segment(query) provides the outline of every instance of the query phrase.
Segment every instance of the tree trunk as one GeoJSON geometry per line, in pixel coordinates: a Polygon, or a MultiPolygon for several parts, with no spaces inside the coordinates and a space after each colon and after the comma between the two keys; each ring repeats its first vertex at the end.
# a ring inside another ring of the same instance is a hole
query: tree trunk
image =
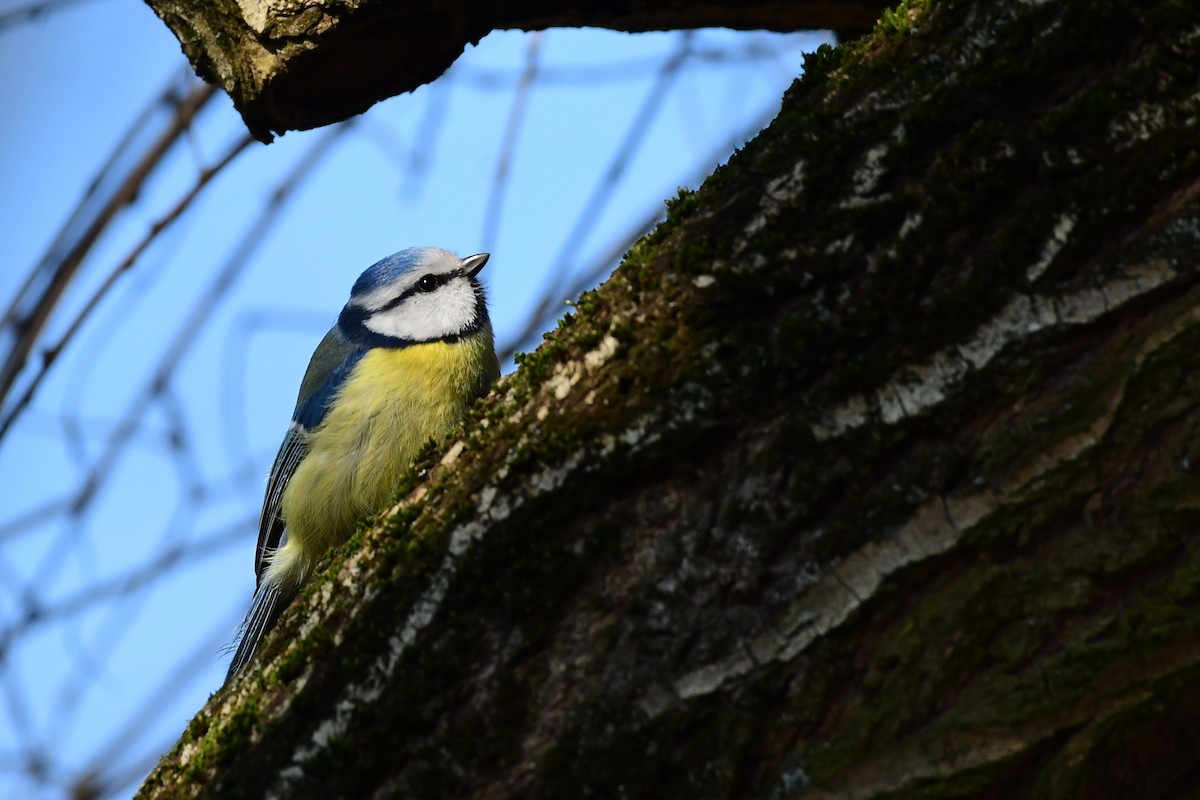
{"type": "Polygon", "coordinates": [[[1191,2],[973,2],[909,3],[859,43],[814,55],[774,123],[695,192],[672,201],[668,220],[633,249],[611,281],[580,299],[577,310],[419,471],[398,479],[406,499],[332,559],[241,679],[216,695],[142,789],[142,797],[699,798],[1183,797],[1200,788],[1200,624],[1200,546],[1200,157],[1200,7],[1191,2]]]}

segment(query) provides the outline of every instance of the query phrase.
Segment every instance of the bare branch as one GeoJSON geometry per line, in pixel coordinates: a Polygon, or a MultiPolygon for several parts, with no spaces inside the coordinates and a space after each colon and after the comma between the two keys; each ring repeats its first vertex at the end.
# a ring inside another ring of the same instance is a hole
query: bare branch
{"type": "Polygon", "coordinates": [[[47,320],[93,246],[121,209],[135,199],[146,180],[191,124],[198,113],[214,95],[214,87],[194,84],[180,102],[174,102],[178,87],[173,83],[144,113],[122,141],[37,267],[32,271],[0,322],[0,345],[10,348],[0,367],[0,405],[11,390],[47,320]],[[145,151],[137,150],[144,136],[157,134],[155,139],[145,151]],[[157,114],[165,108],[169,116],[161,130],[157,128],[157,114]],[[139,159],[122,172],[124,160],[132,154],[139,159]]]}
{"type": "Polygon", "coordinates": [[[152,224],[143,238],[116,267],[112,269],[104,281],[92,294],[84,306],[76,315],[62,336],[53,344],[43,349],[40,366],[37,372],[25,386],[21,396],[6,409],[0,420],[0,441],[4,437],[15,420],[26,408],[59,356],[123,274],[131,268],[157,237],[187,210],[209,182],[255,140],[247,134],[234,142],[214,164],[201,170],[193,184],[168,211],[152,224]]]}
{"type": "Polygon", "coordinates": [[[153,0],[150,4],[177,36],[197,73],[220,86],[230,95],[252,134],[267,142],[274,132],[313,128],[359,114],[377,101],[425,84],[443,73],[465,48],[493,30],[591,26],[628,32],[713,27],[783,31],[827,29],[853,33],[868,30],[888,3],[883,0],[809,0],[793,3],[773,2],[679,4],[660,0],[651,3],[628,1],[582,5],[542,2],[515,4],[484,4],[455,0],[427,4],[399,3],[388,0],[355,0],[328,7],[308,4],[302,14],[284,0],[246,5],[227,0],[153,0]]]}

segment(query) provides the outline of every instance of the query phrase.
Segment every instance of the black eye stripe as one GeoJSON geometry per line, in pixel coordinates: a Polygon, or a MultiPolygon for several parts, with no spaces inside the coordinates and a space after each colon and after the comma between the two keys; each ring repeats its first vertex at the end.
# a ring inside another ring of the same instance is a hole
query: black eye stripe
{"type": "Polygon", "coordinates": [[[427,274],[418,279],[414,284],[398,296],[377,309],[376,313],[393,309],[410,297],[418,293],[424,293],[431,292],[449,283],[454,279],[466,275],[462,270],[455,270],[451,272],[439,274],[427,274]]]}

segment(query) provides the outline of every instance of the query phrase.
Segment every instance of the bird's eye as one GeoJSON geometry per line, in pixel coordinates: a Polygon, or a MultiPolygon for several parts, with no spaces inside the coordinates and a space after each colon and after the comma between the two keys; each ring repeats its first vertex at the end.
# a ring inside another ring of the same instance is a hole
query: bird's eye
{"type": "Polygon", "coordinates": [[[438,287],[438,280],[432,275],[423,275],[418,281],[416,285],[417,290],[423,292],[430,292],[434,290],[438,287]]]}

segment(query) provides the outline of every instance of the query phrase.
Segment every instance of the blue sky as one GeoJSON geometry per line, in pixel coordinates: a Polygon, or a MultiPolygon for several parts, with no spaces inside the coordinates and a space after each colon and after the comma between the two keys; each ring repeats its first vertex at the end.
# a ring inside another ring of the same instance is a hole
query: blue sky
{"type": "MultiPolygon", "coordinates": [[[[524,325],[551,277],[565,275],[554,304],[559,309],[582,270],[613,265],[611,255],[684,184],[693,184],[770,116],[808,53],[829,37],[716,31],[629,35],[593,30],[494,33],[469,50],[439,83],[387,101],[353,120],[303,178],[209,313],[186,323],[279,185],[330,130],[290,133],[268,146],[252,145],[158,238],[99,305],[0,447],[0,669],[0,798],[62,797],[88,773],[108,796],[126,796],[222,680],[226,657],[220,653],[251,598],[255,518],[267,469],[288,419],[307,360],[362,268],[411,244],[442,246],[466,254],[488,248],[494,255],[484,271],[499,342],[509,342],[524,325]],[[533,46],[540,66],[513,147],[503,150],[518,80],[533,46]],[[165,392],[149,397],[148,379],[178,337],[187,343],[166,370],[165,392]],[[62,510],[93,472],[100,488],[77,514],[62,510]],[[662,65],[684,46],[691,54],[677,74],[663,76],[662,65]],[[498,190],[493,181],[503,154],[510,164],[509,181],[498,190]],[[133,435],[116,445],[111,438],[125,419],[133,435]],[[497,195],[504,200],[488,234],[488,211],[497,195]]],[[[134,117],[171,82],[186,86],[187,67],[173,36],[142,4],[87,0],[29,22],[0,28],[0,93],[6,107],[0,130],[1,304],[6,308],[134,117]]],[[[219,153],[245,132],[226,97],[220,95],[95,247],[52,318],[41,344],[55,339],[111,271],[219,153]]],[[[4,0],[0,15],[24,4],[4,0]]]]}

